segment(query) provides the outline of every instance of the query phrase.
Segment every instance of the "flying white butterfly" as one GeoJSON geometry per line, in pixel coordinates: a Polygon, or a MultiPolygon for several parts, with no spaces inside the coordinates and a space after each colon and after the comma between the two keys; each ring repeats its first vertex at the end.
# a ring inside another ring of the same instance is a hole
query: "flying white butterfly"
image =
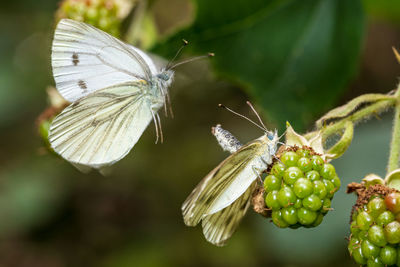
{"type": "MultiPolygon", "coordinates": [[[[136,143],[150,122],[154,121],[158,140],[160,134],[162,139],[161,121],[157,112],[162,106],[166,107],[169,101],[168,88],[172,81],[174,76],[172,68],[157,68],[152,59],[141,50],[125,43],[94,27],[84,23],[68,19],[63,19],[58,23],[55,33],[52,48],[52,69],[57,88],[61,95],[72,104],[63,110],[52,122],[49,132],[49,140],[54,151],[80,169],[85,171],[91,168],[101,169],[118,161],[126,155],[136,143]]],[[[174,67],[183,63],[178,63],[174,67]]]]}
{"type": "MultiPolygon", "coordinates": [[[[205,177],[196,187],[182,205],[183,218],[186,225],[191,226],[195,226],[202,220],[203,234],[207,240],[215,245],[220,246],[224,245],[234,232],[245,214],[250,204],[250,199],[256,187],[257,181],[257,177],[261,177],[262,172],[266,170],[271,163],[276,152],[279,138],[276,130],[272,132],[267,129],[256,112],[262,126],[255,124],[265,132],[263,136],[242,146],[240,142],[229,132],[223,129],[218,125],[212,129],[212,133],[216,136],[217,140],[223,149],[232,153],[231,155],[222,162],[205,177]]],[[[248,103],[255,113],[255,109],[248,103]]],[[[234,113],[242,117],[242,115],[232,111],[234,113]]]]}

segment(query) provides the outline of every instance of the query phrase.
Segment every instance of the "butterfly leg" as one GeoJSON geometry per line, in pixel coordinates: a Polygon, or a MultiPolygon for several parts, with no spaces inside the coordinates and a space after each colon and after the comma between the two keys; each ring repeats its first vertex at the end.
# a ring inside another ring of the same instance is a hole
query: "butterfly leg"
{"type": "Polygon", "coordinates": [[[158,142],[159,136],[158,126],[158,122],[155,115],[153,111],[151,109],[151,112],[155,126],[156,134],[156,139],[155,144],[159,143],[158,142]]]}
{"type": "Polygon", "coordinates": [[[272,156],[279,162],[284,165],[285,165],[279,158],[274,155],[272,156]]]}
{"type": "MultiPolygon", "coordinates": [[[[172,108],[171,101],[170,97],[169,92],[170,91],[166,90],[165,97],[165,107],[168,106],[168,109],[172,119],[173,117],[174,119],[174,114],[172,108]]],[[[167,110],[166,112],[165,110],[167,116],[168,113],[167,110]]]]}
{"type": "Polygon", "coordinates": [[[260,173],[262,173],[262,171],[261,171],[257,168],[254,166],[252,166],[252,171],[253,169],[254,174],[256,174],[262,184],[263,183],[262,176],[261,178],[260,173]]]}
{"type": "Polygon", "coordinates": [[[171,114],[172,119],[173,117],[173,115],[171,105],[169,93],[167,89],[161,88],[161,93],[163,97],[164,100],[163,103],[164,108],[165,116],[168,117],[168,107],[171,114]]]}
{"type": "MultiPolygon", "coordinates": [[[[266,166],[267,167],[272,164],[272,162],[271,157],[270,157],[266,159],[265,160],[263,156],[262,155],[261,160],[266,166]]],[[[273,155],[274,157],[276,156],[274,155],[273,155]]]]}
{"type": "Polygon", "coordinates": [[[159,129],[160,131],[161,143],[163,143],[163,135],[161,121],[159,116],[157,112],[156,114],[155,114],[158,121],[159,129]]]}

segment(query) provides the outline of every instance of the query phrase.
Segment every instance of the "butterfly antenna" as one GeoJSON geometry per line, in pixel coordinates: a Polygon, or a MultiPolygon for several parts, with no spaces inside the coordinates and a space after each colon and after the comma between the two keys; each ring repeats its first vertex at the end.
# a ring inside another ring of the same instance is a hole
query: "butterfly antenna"
{"type": "Polygon", "coordinates": [[[265,129],[247,117],[241,114],[236,112],[225,106],[221,104],[218,105],[218,106],[227,110],[234,114],[247,120],[259,128],[263,131],[265,132],[265,129]]]}
{"type": "Polygon", "coordinates": [[[254,107],[251,103],[250,101],[246,101],[246,102],[250,107],[257,117],[259,121],[264,128],[265,131],[267,131],[267,129],[262,120],[261,119],[261,118],[257,112],[254,107]]]}
{"type": "Polygon", "coordinates": [[[170,67],[169,69],[172,69],[180,65],[184,64],[198,60],[206,58],[212,57],[216,54],[212,53],[208,53],[207,55],[200,56],[188,59],[189,60],[185,60],[177,63],[170,67]]]}
{"type": "Polygon", "coordinates": [[[170,69],[170,66],[172,62],[176,59],[183,49],[185,47],[190,43],[187,40],[183,39],[182,40],[183,44],[182,45],[178,50],[175,55],[168,63],[166,67],[166,69],[170,69]]]}
{"type": "Polygon", "coordinates": [[[278,140],[279,140],[286,134],[287,130],[287,129],[279,136],[278,140]]]}

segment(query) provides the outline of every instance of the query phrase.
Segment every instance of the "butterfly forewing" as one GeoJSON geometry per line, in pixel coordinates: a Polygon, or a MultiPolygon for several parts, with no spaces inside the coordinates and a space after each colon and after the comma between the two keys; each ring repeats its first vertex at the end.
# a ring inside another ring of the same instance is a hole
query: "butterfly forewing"
{"type": "Polygon", "coordinates": [[[261,150],[265,147],[261,141],[257,140],[245,145],[235,153],[231,155],[220,164],[205,177],[196,187],[182,205],[182,210],[185,223],[190,226],[194,226],[198,224],[203,217],[217,212],[223,209],[232,203],[244,193],[262,171],[261,169],[255,170],[253,164],[258,162],[261,150]]]}
{"type": "Polygon", "coordinates": [[[152,119],[152,116],[150,104],[141,91],[146,90],[147,82],[137,82],[127,83],[102,89],[95,92],[77,101],[66,108],[53,120],[49,133],[49,140],[53,149],[64,158],[73,163],[77,163],[95,168],[100,168],[114,163],[126,155],[135,144],[152,119]]]}
{"type": "Polygon", "coordinates": [[[256,186],[256,182],[253,182],[247,190],[237,199],[230,205],[222,210],[210,215],[206,215],[202,220],[203,233],[206,239],[213,244],[219,246],[223,246],[226,242],[232,235],[235,231],[241,220],[246,213],[249,206],[252,194],[256,186]]]}
{"type": "Polygon", "coordinates": [[[157,72],[156,68],[151,59],[143,52],[138,49],[126,44],[106,33],[87,24],[67,19],[63,19],[58,23],[55,33],[52,48],[52,65],[54,78],[56,82],[57,89],[66,100],[72,102],[97,90],[114,85],[130,81],[145,80],[149,81],[157,72]]]}

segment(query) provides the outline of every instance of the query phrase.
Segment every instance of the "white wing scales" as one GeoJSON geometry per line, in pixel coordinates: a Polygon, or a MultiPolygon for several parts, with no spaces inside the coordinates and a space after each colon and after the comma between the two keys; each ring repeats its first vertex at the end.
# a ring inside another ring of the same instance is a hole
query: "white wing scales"
{"type": "Polygon", "coordinates": [[[202,220],[203,233],[206,239],[213,244],[219,246],[223,246],[226,242],[232,235],[235,231],[241,220],[246,213],[249,207],[252,194],[256,186],[256,182],[253,182],[249,188],[237,199],[229,206],[220,211],[210,215],[206,215],[202,220]]]}
{"type": "Polygon", "coordinates": [[[49,140],[54,150],[64,158],[72,163],[89,166],[93,168],[101,168],[112,164],[124,157],[136,143],[152,119],[151,107],[149,102],[142,92],[147,83],[139,82],[134,82],[110,87],[99,90],[75,102],[62,111],[52,122],[49,133],[49,140]]]}
{"type": "Polygon", "coordinates": [[[257,166],[257,174],[253,169],[253,163],[258,161],[258,150],[262,146],[258,140],[244,146],[234,154],[232,154],[222,162],[204,178],[196,187],[185,201],[182,206],[185,223],[191,227],[199,223],[203,216],[212,214],[223,209],[232,203],[243,194],[256,178],[266,167],[257,166]]]}
{"type": "Polygon", "coordinates": [[[182,211],[185,223],[189,226],[196,226],[205,216],[213,214],[227,207],[240,197],[250,186],[265,167],[263,168],[258,168],[257,172],[253,171],[252,167],[252,163],[258,158],[259,150],[263,148],[262,144],[257,140],[244,146],[235,153],[231,155],[221,163],[204,178],[196,187],[182,205],[182,211]]]}
{"type": "Polygon", "coordinates": [[[207,212],[207,214],[212,214],[217,212],[232,204],[238,198],[243,194],[257,178],[261,175],[262,171],[266,169],[265,163],[263,163],[260,157],[254,157],[244,168],[241,172],[237,174],[230,184],[225,187],[223,192],[215,198],[212,205],[207,212]]]}
{"type": "Polygon", "coordinates": [[[58,23],[55,33],[52,48],[52,63],[53,73],[57,88],[61,95],[68,101],[73,102],[97,90],[117,84],[132,81],[145,80],[149,81],[152,76],[157,74],[157,69],[150,58],[145,53],[134,47],[126,44],[106,33],[82,22],[67,19],[63,19],[58,23]]]}

